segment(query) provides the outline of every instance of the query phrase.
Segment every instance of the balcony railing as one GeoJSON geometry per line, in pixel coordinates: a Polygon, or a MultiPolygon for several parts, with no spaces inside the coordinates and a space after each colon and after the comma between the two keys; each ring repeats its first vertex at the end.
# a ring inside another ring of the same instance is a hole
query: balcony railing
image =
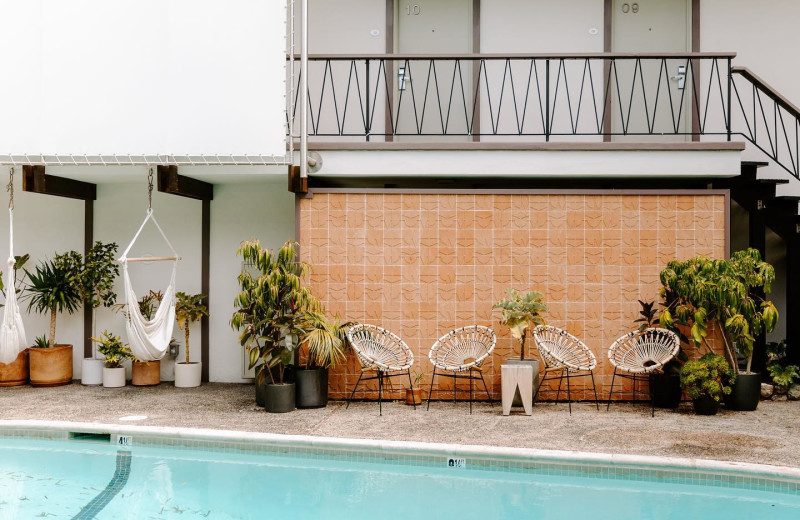
{"type": "MultiPolygon", "coordinates": [[[[632,54],[604,53],[600,54],[516,55],[310,55],[309,60],[309,136],[320,140],[413,141],[417,140],[532,142],[536,141],[669,140],[727,140],[744,137],[793,175],[798,178],[798,136],[800,132],[800,116],[796,108],[746,69],[732,68],[733,53],[632,54]]],[[[294,85],[299,85],[299,67],[295,67],[294,85]]]]}

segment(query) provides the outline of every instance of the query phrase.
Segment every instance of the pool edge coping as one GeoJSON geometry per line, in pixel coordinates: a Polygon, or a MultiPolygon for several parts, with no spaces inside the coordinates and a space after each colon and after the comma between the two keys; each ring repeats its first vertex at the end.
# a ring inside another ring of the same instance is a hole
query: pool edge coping
{"type": "Polygon", "coordinates": [[[406,454],[418,456],[454,456],[502,461],[516,460],[574,464],[600,464],[614,467],[661,468],[677,471],[693,471],[785,479],[800,481],[800,468],[793,467],[708,459],[558,450],[424,442],[312,436],[226,430],[118,424],[33,420],[0,420],[0,430],[6,431],[29,430],[46,430],[64,432],[106,433],[116,435],[146,435],[157,437],[213,442],[256,442],[277,447],[304,447],[321,450],[328,449],[370,450],[390,454],[406,454]]]}

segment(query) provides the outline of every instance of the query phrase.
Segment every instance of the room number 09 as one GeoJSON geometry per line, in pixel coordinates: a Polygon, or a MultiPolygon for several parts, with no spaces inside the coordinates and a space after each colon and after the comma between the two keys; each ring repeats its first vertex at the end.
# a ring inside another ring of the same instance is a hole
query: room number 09
{"type": "Polygon", "coordinates": [[[635,14],[639,12],[639,4],[637,3],[623,3],[621,7],[622,12],[626,14],[630,12],[635,14]]]}
{"type": "Polygon", "coordinates": [[[407,5],[405,6],[406,14],[409,15],[420,15],[421,11],[421,9],[419,5],[407,5]]]}

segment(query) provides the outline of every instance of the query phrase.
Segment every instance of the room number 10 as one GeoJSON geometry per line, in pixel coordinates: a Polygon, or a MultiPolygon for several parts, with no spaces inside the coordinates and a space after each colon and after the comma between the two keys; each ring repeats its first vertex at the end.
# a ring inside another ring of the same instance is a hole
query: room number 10
{"type": "Polygon", "coordinates": [[[405,9],[407,15],[420,15],[421,11],[421,9],[419,5],[406,5],[405,9]]]}

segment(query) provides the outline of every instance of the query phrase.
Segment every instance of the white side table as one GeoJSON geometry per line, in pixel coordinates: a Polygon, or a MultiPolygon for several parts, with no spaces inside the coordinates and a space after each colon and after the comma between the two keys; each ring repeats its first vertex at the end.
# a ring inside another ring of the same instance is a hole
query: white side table
{"type": "Polygon", "coordinates": [[[533,367],[529,365],[504,365],[501,365],[501,382],[502,412],[505,417],[509,415],[516,390],[519,389],[520,396],[525,414],[531,416],[532,412],[533,367]]]}

